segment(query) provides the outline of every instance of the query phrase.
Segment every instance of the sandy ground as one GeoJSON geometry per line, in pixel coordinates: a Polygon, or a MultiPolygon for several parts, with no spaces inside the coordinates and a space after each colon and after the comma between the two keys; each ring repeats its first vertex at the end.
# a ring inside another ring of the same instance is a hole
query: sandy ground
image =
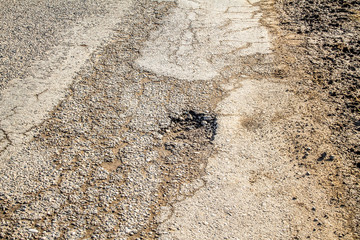
{"type": "Polygon", "coordinates": [[[360,139],[359,130],[359,65],[359,15],[360,5],[358,1],[331,1],[323,0],[314,2],[310,1],[293,2],[289,1],[276,1],[275,7],[278,18],[278,29],[272,28],[278,37],[278,51],[283,53],[278,55],[279,67],[277,71],[280,76],[292,78],[293,90],[307,105],[307,110],[304,114],[313,119],[317,118],[319,123],[327,128],[327,136],[316,143],[317,136],[300,136],[301,144],[311,144],[322,151],[315,159],[301,160],[301,163],[317,170],[321,179],[320,183],[327,188],[328,193],[331,197],[331,205],[336,209],[343,209],[343,216],[355,239],[359,238],[359,187],[358,180],[360,175],[359,166],[360,157],[359,146],[360,139]],[[332,156],[332,161],[323,161],[332,156]]]}
{"type": "MultiPolygon", "coordinates": [[[[156,1],[134,0],[84,6],[76,1],[62,4],[79,15],[54,28],[53,40],[46,41],[46,51],[24,55],[25,59],[36,56],[40,58],[19,65],[10,50],[2,50],[8,60],[0,97],[0,238],[9,239],[356,239],[356,212],[354,200],[357,196],[356,177],[346,160],[348,156],[338,149],[342,147],[334,139],[332,124],[338,120],[328,116],[333,107],[301,66],[305,64],[304,36],[282,26],[280,20],[286,16],[282,2],[233,0],[198,0],[156,1]],[[26,68],[26,72],[15,73],[17,68],[26,68]]],[[[3,19],[15,18],[17,13],[4,1],[6,15],[3,19]]],[[[58,6],[39,4],[37,8],[58,6]]]]}

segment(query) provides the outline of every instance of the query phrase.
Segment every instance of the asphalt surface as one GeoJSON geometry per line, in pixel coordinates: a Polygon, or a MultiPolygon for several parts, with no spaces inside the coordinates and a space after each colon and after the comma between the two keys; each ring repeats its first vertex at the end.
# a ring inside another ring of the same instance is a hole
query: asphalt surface
{"type": "MultiPolygon", "coordinates": [[[[2,1],[2,30],[5,34],[1,51],[3,64],[0,99],[0,238],[7,239],[306,239],[336,239],[339,235],[351,240],[351,234],[345,226],[341,210],[334,211],[326,188],[321,185],[315,168],[311,169],[295,163],[292,148],[299,133],[327,137],[327,129],[314,118],[304,118],[307,103],[290,91],[291,81],[277,74],[277,50],[270,30],[275,20],[271,13],[271,2],[234,0],[211,1],[199,0],[159,1],[134,0],[130,1],[65,1],[49,3],[30,1],[13,3],[2,1]]],[[[320,150],[308,147],[304,150],[310,159],[315,158],[320,150]]]]}
{"type": "Polygon", "coordinates": [[[18,1],[2,0],[0,3],[0,26],[1,36],[0,49],[1,53],[0,60],[0,89],[4,88],[9,81],[15,78],[24,78],[30,74],[28,70],[32,61],[46,57],[46,52],[60,43],[64,32],[68,28],[70,28],[80,20],[87,17],[104,15],[115,1],[28,1],[24,0],[18,1]]]}

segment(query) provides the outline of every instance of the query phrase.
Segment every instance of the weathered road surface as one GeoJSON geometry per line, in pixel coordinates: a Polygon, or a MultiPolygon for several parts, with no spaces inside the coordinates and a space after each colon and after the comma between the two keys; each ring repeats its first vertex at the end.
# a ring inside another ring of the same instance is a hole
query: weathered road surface
{"type": "MultiPolygon", "coordinates": [[[[297,98],[290,93],[284,80],[274,78],[274,51],[271,37],[264,23],[273,21],[265,18],[261,10],[267,3],[248,0],[198,0],[158,1],[133,0],[129,1],[108,1],[100,4],[76,5],[77,1],[64,3],[65,8],[84,13],[72,19],[60,8],[51,15],[70,19],[61,25],[52,27],[51,37],[34,41],[34,49],[45,48],[39,52],[18,53],[26,59],[26,63],[20,64],[10,48],[2,49],[5,69],[11,69],[2,72],[0,101],[0,238],[9,239],[279,239],[336,239],[341,228],[335,213],[329,209],[327,195],[316,183],[316,178],[293,163],[286,151],[290,144],[285,137],[289,131],[288,120],[300,118],[294,109],[297,98]]],[[[8,14],[0,20],[11,25],[12,14],[18,14],[7,1],[1,1],[2,10],[8,14]]],[[[35,1],[24,9],[38,8],[39,15],[58,7],[51,4],[44,6],[35,1]]],[[[2,29],[5,42],[18,33],[20,25],[2,29]]],[[[19,41],[15,52],[25,49],[27,42],[19,41]]],[[[38,21],[35,13],[29,21],[38,21]]]]}

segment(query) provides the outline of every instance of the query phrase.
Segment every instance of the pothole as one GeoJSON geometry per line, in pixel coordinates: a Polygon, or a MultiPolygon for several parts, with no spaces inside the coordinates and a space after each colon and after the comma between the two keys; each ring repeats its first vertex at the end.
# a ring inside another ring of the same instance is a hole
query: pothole
{"type": "Polygon", "coordinates": [[[161,183],[158,190],[158,199],[153,207],[153,213],[148,228],[144,229],[137,234],[132,236],[133,239],[140,237],[147,239],[156,237],[158,225],[170,218],[172,214],[172,204],[185,198],[190,197],[198,190],[205,185],[205,182],[200,178],[206,174],[205,170],[207,165],[208,160],[215,150],[212,142],[215,138],[217,127],[217,119],[215,114],[211,113],[203,113],[191,110],[185,111],[179,115],[170,117],[171,121],[169,126],[160,130],[157,137],[160,141],[160,145],[155,151],[159,153],[158,163],[161,170],[161,183]]]}
{"type": "MultiPolygon", "coordinates": [[[[215,137],[217,128],[217,119],[215,114],[198,113],[195,111],[189,110],[191,111],[185,112],[179,117],[171,117],[171,124],[169,128],[161,130],[166,132],[181,133],[183,137],[184,132],[188,132],[192,130],[201,129],[204,131],[204,137],[209,140],[213,141],[215,137]]],[[[180,139],[182,137],[176,136],[180,139]]]]}

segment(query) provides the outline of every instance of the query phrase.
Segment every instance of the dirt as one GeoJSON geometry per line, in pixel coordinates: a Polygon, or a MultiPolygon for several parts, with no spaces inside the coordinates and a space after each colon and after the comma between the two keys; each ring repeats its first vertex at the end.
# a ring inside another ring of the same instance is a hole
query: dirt
{"type": "Polygon", "coordinates": [[[314,120],[325,127],[325,131],[310,125],[312,121],[300,123],[302,131],[288,138],[295,144],[292,150],[298,164],[310,169],[316,169],[320,180],[319,184],[323,186],[331,197],[329,204],[336,211],[340,213],[339,217],[344,219],[344,232],[336,234],[340,238],[346,238],[359,239],[360,199],[359,191],[360,149],[359,123],[360,97],[360,64],[360,21],[359,17],[360,3],[356,1],[329,1],[325,0],[315,1],[297,1],[280,0],[275,1],[273,14],[277,14],[276,24],[269,26],[278,37],[276,42],[278,66],[274,74],[283,78],[291,79],[290,83],[293,87],[293,92],[302,98],[306,104],[301,111],[305,118],[314,120]],[[312,152],[316,151],[316,155],[308,154],[310,148],[312,152]]]}

